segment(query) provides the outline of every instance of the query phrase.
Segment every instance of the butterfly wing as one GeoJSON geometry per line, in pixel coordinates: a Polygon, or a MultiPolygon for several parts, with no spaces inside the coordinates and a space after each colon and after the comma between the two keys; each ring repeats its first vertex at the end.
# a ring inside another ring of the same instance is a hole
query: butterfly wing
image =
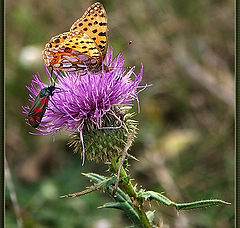
{"type": "Polygon", "coordinates": [[[102,62],[104,59],[106,54],[107,48],[107,31],[108,33],[107,26],[107,17],[106,12],[102,4],[98,2],[89,7],[82,17],[75,22],[72,26],[70,30],[73,34],[78,34],[78,32],[82,31],[86,34],[93,39],[99,48],[102,54],[102,62]]]}
{"type": "Polygon", "coordinates": [[[57,69],[65,71],[71,71],[69,72],[76,71],[86,71],[87,66],[90,70],[95,68],[101,64],[101,52],[96,44],[87,34],[81,32],[76,35],[71,33],[70,32],[64,42],[60,43],[58,47],[54,49],[50,48],[45,49],[44,53],[46,57],[47,61],[47,65],[50,65],[57,69]]]}
{"type": "Polygon", "coordinates": [[[63,33],[51,38],[51,40],[46,44],[45,48],[42,53],[43,54],[43,58],[47,66],[48,66],[52,65],[49,63],[52,61],[53,57],[57,53],[57,48],[65,41],[69,34],[70,33],[67,32],[63,33]]]}

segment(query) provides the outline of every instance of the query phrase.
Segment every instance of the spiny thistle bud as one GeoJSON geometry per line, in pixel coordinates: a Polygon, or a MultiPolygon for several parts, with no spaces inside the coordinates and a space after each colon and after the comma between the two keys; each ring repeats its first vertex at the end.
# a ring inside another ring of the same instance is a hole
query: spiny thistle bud
{"type": "MultiPolygon", "coordinates": [[[[106,162],[119,155],[123,150],[125,146],[129,136],[132,134],[133,130],[137,125],[137,121],[130,118],[134,117],[132,113],[128,113],[129,106],[125,106],[120,108],[118,106],[114,106],[112,109],[118,119],[117,121],[114,116],[106,115],[103,119],[103,126],[109,126],[99,129],[94,125],[90,122],[86,123],[82,131],[82,134],[84,138],[84,142],[85,150],[87,151],[86,155],[89,160],[93,160],[97,162],[101,160],[102,161],[106,162]],[[121,123],[118,122],[121,121],[121,123]]],[[[76,132],[71,138],[69,144],[71,146],[74,148],[74,152],[83,151],[83,145],[81,140],[81,136],[79,132],[76,132]]]]}

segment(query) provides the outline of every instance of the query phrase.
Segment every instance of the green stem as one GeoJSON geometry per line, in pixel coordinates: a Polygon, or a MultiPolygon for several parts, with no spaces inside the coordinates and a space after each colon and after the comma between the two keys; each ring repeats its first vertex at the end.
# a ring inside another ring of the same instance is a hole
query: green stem
{"type": "MultiPolygon", "coordinates": [[[[135,205],[135,209],[139,217],[144,228],[151,228],[151,226],[146,214],[142,206],[142,202],[141,204],[138,200],[138,195],[133,186],[131,181],[130,176],[128,176],[123,166],[120,173],[121,181],[122,179],[122,184],[124,188],[125,191],[132,200],[133,204],[135,205]]],[[[117,173],[120,166],[121,159],[113,158],[111,162],[112,166],[114,169],[116,173],[117,173]]]]}

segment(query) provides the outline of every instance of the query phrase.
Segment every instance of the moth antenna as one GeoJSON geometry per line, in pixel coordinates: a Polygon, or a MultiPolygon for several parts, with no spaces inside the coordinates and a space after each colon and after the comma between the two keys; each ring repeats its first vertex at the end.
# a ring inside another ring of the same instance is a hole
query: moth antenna
{"type": "Polygon", "coordinates": [[[54,87],[55,86],[57,78],[58,78],[58,74],[57,73],[54,81],[53,76],[53,66],[51,66],[51,82],[52,80],[51,85],[52,83],[54,87]]]}
{"type": "Polygon", "coordinates": [[[54,87],[56,82],[56,81],[58,77],[58,74],[57,74],[55,79],[54,82],[54,87]]]}
{"type": "Polygon", "coordinates": [[[50,66],[51,70],[50,74],[51,84],[52,84],[56,85],[55,84],[53,81],[52,75],[53,73],[53,68],[54,67],[50,66]]]}

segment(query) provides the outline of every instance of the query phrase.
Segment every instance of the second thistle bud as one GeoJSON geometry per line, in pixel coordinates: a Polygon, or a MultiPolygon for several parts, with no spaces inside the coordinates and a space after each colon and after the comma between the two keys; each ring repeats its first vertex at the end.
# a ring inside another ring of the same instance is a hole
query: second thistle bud
{"type": "Polygon", "coordinates": [[[114,116],[109,114],[104,117],[102,123],[102,127],[98,127],[91,122],[87,122],[82,130],[83,144],[81,140],[81,136],[79,132],[75,133],[71,138],[68,144],[73,147],[75,152],[82,152],[85,148],[86,156],[89,160],[93,160],[97,162],[102,161],[106,162],[111,160],[115,157],[121,154],[127,142],[129,136],[137,126],[137,121],[130,119],[135,115],[127,111],[132,107],[126,106],[120,107],[115,105],[112,109],[114,116]]]}

